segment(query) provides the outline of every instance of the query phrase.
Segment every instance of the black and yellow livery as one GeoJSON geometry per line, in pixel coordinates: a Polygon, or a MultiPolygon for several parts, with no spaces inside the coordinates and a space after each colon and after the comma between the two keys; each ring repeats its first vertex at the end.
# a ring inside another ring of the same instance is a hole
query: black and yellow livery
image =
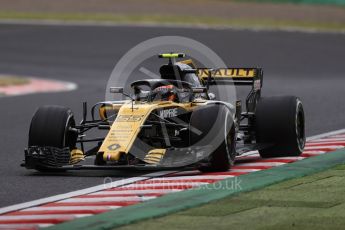
{"type": "Polygon", "coordinates": [[[192,60],[183,60],[178,62],[174,59],[186,57],[181,53],[159,54],[159,58],[169,58],[169,63],[159,68],[160,78],[139,80],[131,83],[131,92],[127,93],[120,87],[111,87],[110,92],[125,95],[129,100],[100,102],[91,107],[91,120],[87,120],[87,104],[83,103],[83,120],[77,125],[70,109],[59,106],[44,106],[39,108],[32,119],[30,127],[28,147],[25,151],[24,167],[41,171],[83,169],[110,169],[123,168],[168,169],[179,167],[193,167],[203,171],[226,171],[233,165],[236,156],[252,150],[259,150],[262,157],[295,156],[302,152],[305,142],[303,107],[299,99],[293,96],[264,98],[260,97],[263,78],[263,71],[259,68],[197,68],[192,60]],[[210,86],[216,84],[248,85],[251,87],[243,108],[240,100],[233,104],[223,101],[218,101],[210,91],[210,86]],[[85,134],[91,129],[106,130],[100,137],[87,139],[85,134]],[[93,165],[80,164],[85,160],[90,158],[95,160],[93,165]],[[93,147],[87,147],[92,143],[93,147]]]}

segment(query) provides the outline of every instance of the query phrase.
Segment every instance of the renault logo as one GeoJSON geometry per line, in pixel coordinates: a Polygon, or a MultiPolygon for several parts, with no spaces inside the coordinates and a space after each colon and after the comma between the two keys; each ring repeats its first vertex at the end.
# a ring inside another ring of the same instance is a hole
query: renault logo
{"type": "Polygon", "coordinates": [[[109,149],[107,150],[112,150],[113,151],[119,149],[121,146],[118,144],[113,144],[107,147],[109,149]]]}

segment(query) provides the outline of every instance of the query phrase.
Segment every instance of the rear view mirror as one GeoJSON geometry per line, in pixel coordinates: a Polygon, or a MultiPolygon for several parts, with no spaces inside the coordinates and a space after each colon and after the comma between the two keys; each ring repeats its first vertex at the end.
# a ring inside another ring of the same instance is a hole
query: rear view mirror
{"type": "Polygon", "coordinates": [[[196,88],[192,88],[193,93],[204,93],[208,90],[204,87],[194,87],[196,88]]]}
{"type": "Polygon", "coordinates": [[[124,87],[110,87],[110,93],[115,93],[113,94],[118,93],[123,94],[124,89],[122,88],[124,87]]]}

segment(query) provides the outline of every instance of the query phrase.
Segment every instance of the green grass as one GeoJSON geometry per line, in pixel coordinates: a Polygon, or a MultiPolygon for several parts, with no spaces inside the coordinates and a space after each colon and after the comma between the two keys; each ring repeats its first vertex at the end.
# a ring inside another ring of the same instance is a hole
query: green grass
{"type": "Polygon", "coordinates": [[[160,230],[187,229],[197,229],[201,230],[218,229],[222,229],[227,230],[232,228],[241,229],[299,229],[303,230],[326,229],[344,229],[345,223],[345,165],[341,165],[329,170],[309,176],[291,180],[280,183],[255,191],[241,194],[235,197],[226,198],[200,207],[194,208],[164,217],[144,221],[122,227],[121,230],[142,229],[160,230]]]}
{"type": "Polygon", "coordinates": [[[81,13],[43,13],[39,12],[35,13],[21,12],[8,12],[0,11],[0,19],[36,20],[56,20],[68,22],[83,22],[87,21],[98,22],[126,23],[145,24],[155,23],[160,24],[195,25],[220,26],[245,27],[246,28],[259,28],[280,29],[289,27],[303,29],[310,29],[326,31],[345,31],[345,24],[339,23],[319,23],[303,21],[281,21],[269,19],[231,19],[212,17],[179,16],[173,15],[136,15],[126,14],[122,15],[114,14],[99,14],[95,13],[91,14],[81,13]]]}
{"type": "Polygon", "coordinates": [[[4,87],[16,85],[23,85],[29,83],[29,80],[24,78],[14,77],[15,76],[10,76],[4,75],[6,76],[0,76],[0,87],[4,87]]]}

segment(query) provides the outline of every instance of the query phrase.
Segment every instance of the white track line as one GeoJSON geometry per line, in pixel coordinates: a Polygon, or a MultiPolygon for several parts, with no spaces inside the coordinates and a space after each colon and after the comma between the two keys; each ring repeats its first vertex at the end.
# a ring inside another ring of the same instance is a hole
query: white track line
{"type": "Polygon", "coordinates": [[[330,149],[340,149],[345,147],[341,145],[328,145],[326,146],[307,146],[303,149],[308,150],[315,150],[330,149]]]}
{"type": "Polygon", "coordinates": [[[162,172],[156,172],[148,174],[138,177],[129,178],[116,181],[107,184],[103,184],[96,186],[92,187],[67,193],[49,197],[36,200],[23,203],[10,206],[6,207],[0,209],[0,214],[3,214],[9,212],[36,206],[61,200],[67,199],[68,198],[87,194],[103,190],[108,188],[112,188],[121,186],[129,184],[136,182],[145,180],[149,179],[153,177],[163,176],[177,171],[164,171],[162,172]]]}
{"type": "Polygon", "coordinates": [[[231,172],[253,172],[260,171],[263,169],[231,169],[231,172]]]}
{"type": "Polygon", "coordinates": [[[270,159],[275,159],[280,160],[278,159],[285,160],[302,160],[306,158],[307,157],[302,157],[298,156],[300,157],[282,157],[272,158],[270,159]]]}
{"type": "MultiPolygon", "coordinates": [[[[345,133],[345,129],[341,129],[337,130],[321,134],[312,136],[307,138],[307,141],[316,140],[314,139],[319,139],[330,136],[334,136],[342,133],[345,133]]],[[[342,137],[344,137],[343,135],[342,137]]]]}
{"type": "Polygon", "coordinates": [[[206,179],[214,180],[218,180],[225,179],[230,177],[234,177],[231,175],[196,175],[194,176],[185,176],[169,177],[165,177],[155,178],[148,180],[148,182],[155,181],[172,181],[170,180],[177,181],[181,181],[198,180],[204,180],[202,179],[208,180],[206,179]]]}
{"type": "Polygon", "coordinates": [[[325,151],[317,151],[311,150],[309,151],[305,151],[301,154],[313,154],[317,155],[324,154],[327,152],[325,151]]]}
{"type": "Polygon", "coordinates": [[[140,202],[156,198],[156,196],[130,196],[128,197],[125,196],[121,197],[107,197],[89,198],[85,197],[81,198],[71,198],[56,202],[57,203],[62,203],[60,204],[69,203],[81,203],[100,202],[125,202],[136,201],[140,202]]]}
{"type": "Polygon", "coordinates": [[[317,146],[330,145],[334,145],[345,146],[345,141],[330,141],[326,142],[310,142],[306,144],[306,148],[308,146],[317,146]]]}
{"type": "MultiPolygon", "coordinates": [[[[345,138],[345,134],[341,134],[337,135],[335,135],[328,137],[331,138],[345,138]]],[[[326,138],[328,138],[327,136],[326,138]]]]}
{"type": "Polygon", "coordinates": [[[182,182],[172,183],[153,183],[151,182],[143,184],[132,184],[121,187],[124,188],[137,188],[154,187],[163,187],[168,189],[170,188],[174,188],[174,186],[178,187],[179,186],[198,186],[206,184],[210,184],[209,183],[201,182],[184,182],[180,181],[182,182]]]}
{"type": "Polygon", "coordinates": [[[7,229],[5,230],[13,229],[26,229],[24,230],[31,229],[36,229],[37,227],[42,228],[53,226],[55,224],[0,224],[0,229],[7,229]]]}
{"type": "Polygon", "coordinates": [[[20,215],[12,216],[8,215],[0,216],[0,221],[3,220],[30,220],[43,219],[41,220],[48,219],[70,219],[83,217],[93,215],[91,214],[69,214],[65,215],[59,214],[50,214],[46,215],[20,215]]]}
{"type": "Polygon", "coordinates": [[[308,143],[317,143],[321,142],[319,143],[328,142],[338,142],[336,141],[340,142],[344,142],[345,140],[345,138],[325,138],[321,139],[312,140],[308,143]]]}
{"type": "MultiPolygon", "coordinates": [[[[277,157],[273,158],[265,158],[267,161],[267,159],[278,160],[301,160],[307,158],[305,157],[277,157]]],[[[256,157],[257,157],[261,156],[259,154],[256,156],[248,156],[235,158],[238,160],[245,160],[249,159],[248,160],[252,159],[256,157]]],[[[241,163],[235,163],[235,165],[241,165],[241,163]]]]}
{"type": "Polygon", "coordinates": [[[49,207],[42,206],[38,206],[40,207],[34,207],[23,210],[24,211],[55,211],[59,210],[63,211],[84,210],[100,210],[115,209],[123,207],[121,206],[57,206],[52,207],[48,206],[49,207]]]}
{"type": "Polygon", "coordinates": [[[254,162],[250,163],[241,163],[236,166],[278,166],[286,164],[287,163],[277,162],[254,162]]]}
{"type": "Polygon", "coordinates": [[[123,190],[115,191],[103,191],[92,193],[92,195],[129,195],[134,194],[132,195],[149,194],[163,194],[167,193],[183,191],[185,189],[146,189],[142,190],[123,190]]]}

